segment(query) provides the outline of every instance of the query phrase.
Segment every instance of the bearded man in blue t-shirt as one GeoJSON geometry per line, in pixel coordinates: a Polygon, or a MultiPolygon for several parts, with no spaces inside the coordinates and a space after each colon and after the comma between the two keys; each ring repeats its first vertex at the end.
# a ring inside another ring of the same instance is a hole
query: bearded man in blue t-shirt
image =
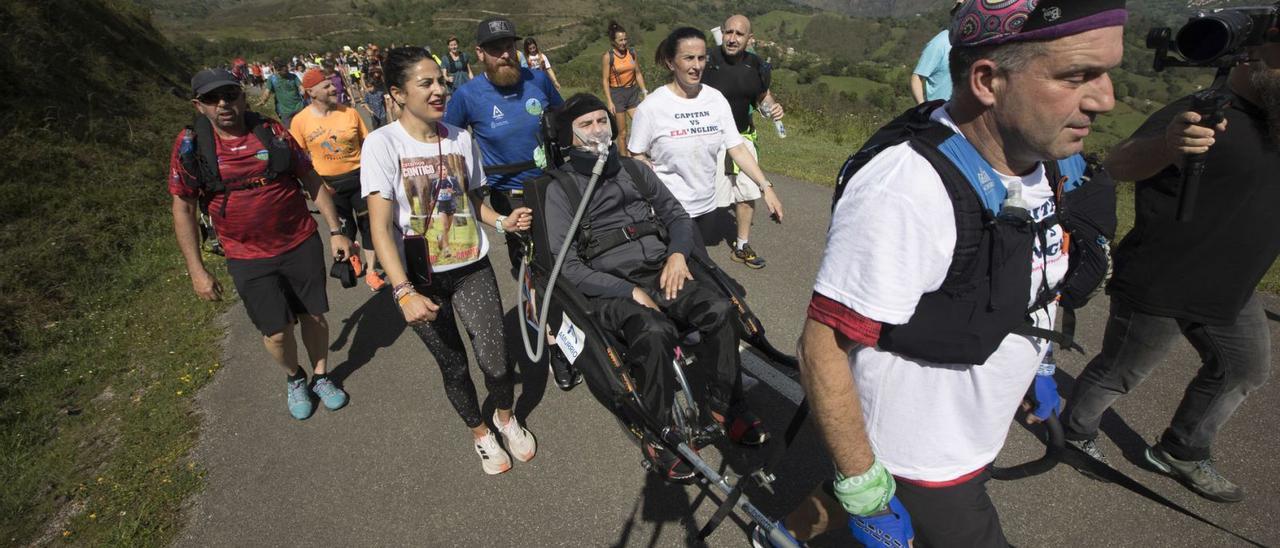
{"type": "MultiPolygon", "coordinates": [[[[516,34],[514,22],[495,16],[479,23],[476,38],[476,55],[484,67],[484,73],[458,88],[447,105],[444,122],[470,130],[480,146],[491,206],[503,216],[523,205],[524,183],[541,175],[542,171],[534,162],[535,152],[538,148],[539,117],[546,108],[562,106],[563,100],[544,72],[520,68],[516,45],[520,37],[516,34]]],[[[514,277],[521,255],[521,245],[512,235],[507,235],[509,256],[512,263],[514,277]]]]}

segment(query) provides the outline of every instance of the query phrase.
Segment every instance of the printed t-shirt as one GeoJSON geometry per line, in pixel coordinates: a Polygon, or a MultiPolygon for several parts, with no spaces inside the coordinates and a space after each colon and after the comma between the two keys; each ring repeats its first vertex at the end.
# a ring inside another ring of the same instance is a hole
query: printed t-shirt
{"type": "MultiPolygon", "coordinates": [[[[171,154],[168,190],[171,195],[199,200],[206,206],[215,226],[226,257],[232,259],[256,259],[274,257],[293,249],[316,232],[317,226],[309,211],[298,180],[311,172],[313,168],[307,155],[278,122],[271,120],[269,124],[273,132],[288,143],[293,153],[291,172],[281,174],[270,184],[208,195],[196,190],[196,176],[184,170],[179,157],[186,129],[178,134],[171,154]]],[[[231,187],[260,177],[265,171],[269,154],[266,147],[250,131],[241,137],[221,139],[215,130],[216,148],[221,178],[231,187]]]]}
{"type": "Polygon", "coordinates": [[[284,117],[297,112],[305,106],[301,94],[301,86],[299,77],[294,73],[286,72],[267,79],[267,89],[273,93],[276,106],[276,111],[279,116],[284,117]]]}
{"type": "Polygon", "coordinates": [[[719,46],[711,49],[702,82],[720,91],[729,103],[738,133],[749,133],[755,130],[752,115],[752,107],[769,89],[771,76],[769,70],[763,70],[762,61],[757,55],[744,51],[736,60],[726,57],[719,46]]]}
{"type": "Polygon", "coordinates": [[[721,167],[716,158],[720,148],[731,148],[745,142],[737,130],[728,102],[717,89],[704,85],[696,98],[680,98],[666,86],[662,86],[648,96],[637,108],[627,145],[630,152],[648,155],[655,172],[692,217],[698,217],[716,208],[715,184],[716,170],[721,167]]]}
{"type": "Polygon", "coordinates": [[[324,114],[320,114],[313,108],[306,108],[292,118],[290,132],[295,141],[302,144],[309,153],[315,169],[322,176],[331,177],[349,173],[360,168],[360,155],[362,140],[370,133],[356,109],[343,105],[339,105],[324,114]]]}
{"type": "MultiPolygon", "coordinates": [[[[503,88],[495,87],[486,75],[481,75],[467,82],[456,90],[448,103],[444,120],[448,124],[467,129],[475,136],[483,155],[483,164],[486,170],[499,166],[531,163],[539,146],[539,119],[545,108],[562,106],[563,100],[544,72],[521,69],[521,80],[514,86],[503,88]]],[[[489,185],[500,190],[517,190],[523,188],[523,183],[542,175],[542,169],[532,166],[515,173],[495,173],[489,176],[489,185]]]]}
{"type": "MultiPolygon", "coordinates": [[[[1045,340],[1009,334],[985,364],[938,364],[911,359],[876,348],[857,346],[848,358],[859,391],[867,432],[874,452],[893,475],[922,482],[946,482],[962,478],[992,462],[1003,445],[1014,415],[1049,345],[1045,340]]],[[[903,325],[911,319],[922,296],[941,287],[951,263],[957,236],[953,206],[936,170],[906,142],[882,151],[852,178],[833,212],[827,242],[814,290],[835,303],[834,313],[849,320],[855,313],[884,324],[903,325]]],[[[1066,273],[1068,260],[1062,248],[1062,230],[1057,224],[1049,229],[1044,247],[1037,240],[1033,252],[1032,289],[1027,299],[1030,306],[1045,274],[1051,287],[1056,287],[1066,273]]],[[[1000,175],[1003,185],[1023,184],[1022,195],[1036,221],[1050,216],[1057,210],[1042,166],[1024,177],[1000,175]]],[[[1036,327],[1052,328],[1056,304],[1033,314],[1036,327]]],[[[959,132],[942,107],[932,117],[959,132]]]]}
{"type": "Polygon", "coordinates": [[[929,101],[938,99],[949,100],[952,93],[952,84],[949,69],[949,55],[951,48],[949,37],[949,31],[943,30],[928,42],[922,53],[913,73],[922,77],[925,84],[925,98],[929,101]]]}
{"type": "Polygon", "coordinates": [[[530,69],[535,70],[540,70],[544,71],[552,68],[549,58],[545,53],[539,53],[538,55],[529,57],[527,61],[530,69]]]}
{"type": "Polygon", "coordinates": [[[364,143],[361,168],[362,198],[374,193],[396,204],[394,225],[400,232],[395,239],[403,259],[403,236],[412,234],[425,235],[433,271],[444,272],[477,262],[488,254],[489,244],[478,222],[478,206],[465,191],[485,185],[485,176],[479,161],[479,148],[470,133],[455,126],[444,124],[440,143],[424,143],[410,136],[397,120],[371,133],[364,143]],[[447,224],[449,233],[443,250],[440,244],[447,224]]]}

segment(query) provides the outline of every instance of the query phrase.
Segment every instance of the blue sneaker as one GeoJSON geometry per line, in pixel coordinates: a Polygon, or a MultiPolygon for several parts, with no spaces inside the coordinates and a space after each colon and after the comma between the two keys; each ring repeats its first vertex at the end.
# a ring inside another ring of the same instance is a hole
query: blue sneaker
{"type": "Polygon", "coordinates": [[[342,408],[348,402],[348,396],[345,392],[326,377],[321,377],[313,385],[312,390],[322,401],[326,408],[330,410],[336,410],[342,408]]]}
{"type": "Polygon", "coordinates": [[[295,419],[302,420],[309,418],[314,410],[314,405],[311,399],[311,394],[307,387],[307,379],[304,377],[297,380],[289,380],[287,383],[287,394],[289,411],[295,419]]]}

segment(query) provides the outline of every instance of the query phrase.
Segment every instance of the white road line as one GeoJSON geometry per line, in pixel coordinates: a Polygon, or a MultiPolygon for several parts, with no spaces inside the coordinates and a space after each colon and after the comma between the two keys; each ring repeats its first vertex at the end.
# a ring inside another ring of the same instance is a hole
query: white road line
{"type": "Polygon", "coordinates": [[[740,352],[743,366],[750,375],[762,381],[776,392],[789,400],[795,405],[799,405],[804,398],[803,388],[796,382],[759,357],[753,351],[740,351],[740,352]]]}

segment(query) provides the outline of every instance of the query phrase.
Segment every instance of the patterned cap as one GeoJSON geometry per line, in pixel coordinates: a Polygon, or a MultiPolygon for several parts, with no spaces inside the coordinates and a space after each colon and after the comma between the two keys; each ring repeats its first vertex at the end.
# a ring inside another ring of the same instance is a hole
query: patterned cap
{"type": "Polygon", "coordinates": [[[950,41],[954,47],[967,47],[993,45],[1016,41],[1049,40],[1105,27],[1123,25],[1128,18],[1124,0],[966,0],[954,15],[950,30],[950,41]]]}

